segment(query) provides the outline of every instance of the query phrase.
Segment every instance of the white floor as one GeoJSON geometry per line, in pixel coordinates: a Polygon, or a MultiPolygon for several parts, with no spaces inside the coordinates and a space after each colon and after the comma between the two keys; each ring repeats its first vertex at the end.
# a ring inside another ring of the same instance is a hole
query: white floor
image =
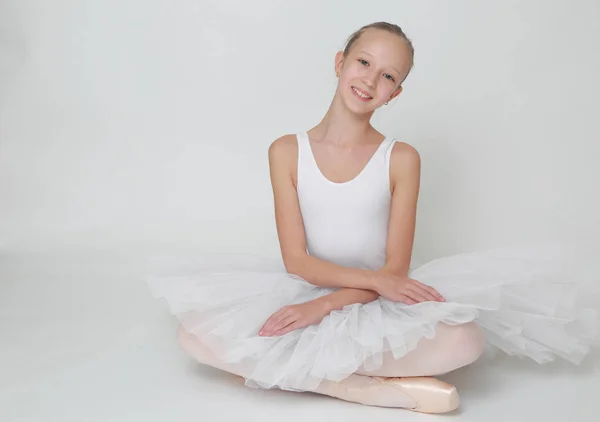
{"type": "Polygon", "coordinates": [[[462,402],[460,411],[445,415],[424,415],[402,410],[368,407],[310,394],[247,389],[230,375],[195,363],[177,348],[174,336],[176,324],[162,303],[151,297],[139,277],[139,262],[118,254],[56,254],[52,256],[26,255],[0,256],[0,421],[86,422],[107,421],[277,421],[409,421],[416,420],[507,421],[596,421],[597,391],[600,387],[600,356],[597,352],[579,367],[561,363],[540,366],[532,362],[501,357],[491,362],[484,360],[444,377],[458,386],[462,402]]]}

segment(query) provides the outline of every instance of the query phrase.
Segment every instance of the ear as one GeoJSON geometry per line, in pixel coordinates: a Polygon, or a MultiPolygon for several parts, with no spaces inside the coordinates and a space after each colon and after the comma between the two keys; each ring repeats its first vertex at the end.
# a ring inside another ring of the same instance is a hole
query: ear
{"type": "Polygon", "coordinates": [[[343,66],[344,58],[343,51],[339,51],[336,53],[335,60],[334,68],[336,76],[337,75],[339,75],[343,66]]]}
{"type": "Polygon", "coordinates": [[[393,100],[395,98],[403,91],[403,87],[401,86],[399,86],[394,92],[391,96],[389,101],[393,100]]]}

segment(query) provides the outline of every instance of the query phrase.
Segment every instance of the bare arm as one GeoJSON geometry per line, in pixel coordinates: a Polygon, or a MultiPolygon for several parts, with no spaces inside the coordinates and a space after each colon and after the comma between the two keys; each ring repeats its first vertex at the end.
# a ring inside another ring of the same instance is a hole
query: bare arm
{"type": "MultiPolygon", "coordinates": [[[[420,185],[420,157],[417,151],[406,143],[397,143],[393,146],[390,168],[390,180],[392,192],[392,198],[386,250],[386,265],[379,271],[404,277],[408,275],[414,240],[417,204],[420,185]]],[[[326,310],[342,309],[346,305],[354,303],[367,303],[374,300],[379,296],[376,292],[368,290],[342,289],[321,298],[326,310]]]]}
{"type": "Polygon", "coordinates": [[[331,311],[355,303],[367,303],[376,299],[380,293],[389,299],[401,301],[410,304],[426,300],[436,300],[437,293],[433,289],[407,277],[414,234],[417,196],[419,188],[420,159],[416,150],[406,144],[395,145],[392,154],[392,162],[390,172],[392,200],[385,266],[378,271],[371,271],[342,267],[308,255],[304,229],[294,180],[297,158],[297,145],[293,137],[283,137],[274,142],[269,149],[269,158],[274,196],[277,228],[283,258],[287,270],[316,285],[342,287],[336,291],[323,297],[301,304],[286,306],[275,313],[268,319],[259,332],[261,336],[283,335],[294,330],[318,323],[331,311]]]}
{"type": "MultiPolygon", "coordinates": [[[[273,190],[276,226],[284,264],[288,272],[299,276],[314,285],[325,287],[346,287],[356,289],[371,289],[374,279],[374,272],[357,268],[350,268],[339,265],[308,255],[304,228],[295,183],[295,178],[297,163],[297,143],[295,137],[291,135],[287,135],[273,142],[269,149],[269,161],[271,182],[273,190]]],[[[363,295],[367,299],[375,297],[376,293],[371,293],[367,296],[365,292],[356,292],[352,294],[363,295]]]]}
{"type": "Polygon", "coordinates": [[[404,277],[408,276],[412,253],[414,240],[416,221],[417,206],[420,184],[421,159],[418,151],[406,143],[396,143],[392,151],[390,167],[390,174],[392,193],[392,198],[386,250],[386,263],[383,270],[392,274],[404,277]]]}

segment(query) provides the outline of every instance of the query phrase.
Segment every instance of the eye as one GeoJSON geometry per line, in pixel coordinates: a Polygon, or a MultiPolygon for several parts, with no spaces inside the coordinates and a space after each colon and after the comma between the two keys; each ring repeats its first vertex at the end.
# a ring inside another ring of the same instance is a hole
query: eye
{"type": "Polygon", "coordinates": [[[368,65],[368,62],[366,60],[362,59],[358,59],[359,62],[364,65],[368,65]]]}
{"type": "Polygon", "coordinates": [[[394,77],[388,74],[384,74],[384,78],[385,76],[388,80],[395,81],[395,79],[393,78],[394,77]]]}

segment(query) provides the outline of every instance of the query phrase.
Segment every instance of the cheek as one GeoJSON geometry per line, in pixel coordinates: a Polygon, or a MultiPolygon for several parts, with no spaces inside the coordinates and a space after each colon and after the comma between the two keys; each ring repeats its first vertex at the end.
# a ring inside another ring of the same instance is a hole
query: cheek
{"type": "Polygon", "coordinates": [[[354,72],[350,71],[344,71],[346,72],[342,73],[340,80],[341,83],[345,85],[352,83],[350,82],[356,79],[356,75],[354,72]]]}
{"type": "Polygon", "coordinates": [[[346,67],[345,67],[342,73],[343,79],[345,81],[351,81],[361,76],[364,69],[364,68],[359,67],[361,66],[356,64],[352,64],[346,67]]]}
{"type": "Polygon", "coordinates": [[[394,93],[396,86],[395,82],[394,82],[384,79],[378,85],[378,89],[377,89],[379,94],[387,98],[388,98],[394,93]]]}

